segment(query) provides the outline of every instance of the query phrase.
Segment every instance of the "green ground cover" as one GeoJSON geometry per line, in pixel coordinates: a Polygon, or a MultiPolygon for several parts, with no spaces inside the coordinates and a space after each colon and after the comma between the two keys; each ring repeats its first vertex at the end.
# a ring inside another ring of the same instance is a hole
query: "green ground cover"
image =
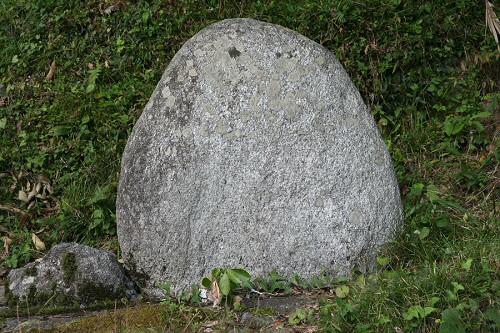
{"type": "Polygon", "coordinates": [[[75,241],[119,251],[116,236],[114,206],[121,156],[129,134],[168,62],[185,41],[208,24],[230,17],[250,17],[282,25],[299,32],[332,50],[348,71],[372,112],[393,157],[405,205],[405,228],[401,235],[379,258],[379,270],[374,274],[337,282],[342,298],[324,300],[313,316],[306,316],[299,321],[315,321],[324,331],[389,332],[490,332],[500,329],[499,285],[500,253],[498,206],[498,170],[500,153],[498,148],[500,63],[497,46],[484,21],[484,2],[468,0],[418,1],[387,0],[383,1],[311,0],[270,1],[106,0],[1,0],[0,5],[0,232],[5,244],[0,270],[18,267],[42,255],[50,245],[63,241],[75,241]],[[49,73],[50,65],[55,62],[55,76],[49,73]],[[39,197],[28,198],[30,191],[39,197]]]}

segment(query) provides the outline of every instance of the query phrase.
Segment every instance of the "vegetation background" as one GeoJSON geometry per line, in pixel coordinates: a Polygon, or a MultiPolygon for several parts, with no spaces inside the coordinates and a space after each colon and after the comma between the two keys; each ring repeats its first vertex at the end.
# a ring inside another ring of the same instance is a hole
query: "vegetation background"
{"type": "Polygon", "coordinates": [[[497,45],[485,22],[485,2],[473,0],[414,1],[392,0],[377,1],[323,0],[257,1],[119,0],[1,0],[0,5],[0,229],[4,243],[0,274],[20,266],[44,254],[51,245],[64,241],[77,241],[119,252],[116,234],[114,203],[122,153],[128,136],[167,64],[184,42],[205,26],[224,18],[249,17],[282,25],[299,32],[333,51],[351,76],[370,108],[394,160],[405,205],[405,231],[379,258],[379,270],[371,275],[357,275],[352,280],[341,282],[348,292],[334,301],[323,301],[313,319],[326,331],[387,332],[401,331],[488,332],[500,329],[499,286],[500,253],[498,203],[500,66],[497,45]]]}

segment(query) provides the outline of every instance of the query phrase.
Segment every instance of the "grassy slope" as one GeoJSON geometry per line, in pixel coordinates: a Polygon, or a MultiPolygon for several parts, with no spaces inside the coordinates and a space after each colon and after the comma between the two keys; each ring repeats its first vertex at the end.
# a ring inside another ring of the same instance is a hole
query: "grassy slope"
{"type": "Polygon", "coordinates": [[[406,227],[401,236],[380,259],[381,269],[378,274],[350,283],[351,291],[346,299],[322,305],[320,315],[325,330],[394,331],[395,326],[408,330],[436,331],[444,309],[449,321],[465,325],[471,331],[492,330],[494,314],[498,318],[498,297],[499,243],[497,171],[499,154],[497,146],[499,65],[493,38],[484,32],[484,3],[475,1],[441,1],[439,6],[430,1],[272,1],[152,1],[2,0],[0,4],[0,172],[28,172],[14,192],[8,191],[13,182],[11,177],[0,179],[0,204],[27,210],[16,198],[21,185],[40,174],[46,175],[54,185],[54,198],[45,203],[39,202],[30,210],[31,218],[22,218],[11,212],[0,210],[0,231],[14,241],[3,265],[14,267],[41,255],[31,244],[31,232],[35,232],[48,245],[65,240],[81,241],[118,250],[115,237],[114,206],[120,159],[128,135],[170,59],[188,38],[208,24],[229,17],[251,17],[279,24],[298,31],[335,52],[370,106],[393,156],[405,202],[406,227]],[[44,80],[53,59],[57,66],[55,80],[44,80]],[[60,208],[55,214],[44,210],[58,200],[60,208]],[[437,308],[423,318],[422,310],[425,306],[437,308]],[[109,15],[102,12],[112,4],[118,9],[109,15]]]}

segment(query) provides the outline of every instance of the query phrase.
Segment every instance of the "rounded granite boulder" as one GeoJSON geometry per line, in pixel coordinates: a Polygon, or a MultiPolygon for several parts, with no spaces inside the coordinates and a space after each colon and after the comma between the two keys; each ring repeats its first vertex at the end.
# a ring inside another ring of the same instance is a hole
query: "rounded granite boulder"
{"type": "Polygon", "coordinates": [[[354,268],[365,269],[373,266],[377,252],[383,244],[391,240],[402,221],[402,210],[399,190],[388,151],[364,102],[343,67],[330,51],[300,34],[280,26],[249,19],[231,19],[214,24],[204,29],[184,44],[169,64],[133,130],[123,155],[117,202],[118,237],[126,264],[145,277],[150,287],[165,281],[171,282],[175,290],[182,290],[199,281],[215,267],[239,267],[247,269],[253,276],[261,276],[274,270],[286,276],[294,274],[309,277],[323,273],[346,275],[354,268]]]}

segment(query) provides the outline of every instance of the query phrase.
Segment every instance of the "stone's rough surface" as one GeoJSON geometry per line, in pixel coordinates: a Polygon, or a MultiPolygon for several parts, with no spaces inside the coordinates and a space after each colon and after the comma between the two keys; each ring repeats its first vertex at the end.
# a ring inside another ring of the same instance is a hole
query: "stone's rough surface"
{"type": "Polygon", "coordinates": [[[23,302],[27,301],[33,304],[41,305],[48,304],[73,304],[77,302],[86,306],[96,301],[126,298],[131,299],[135,298],[137,294],[134,284],[125,274],[124,270],[117,261],[115,255],[106,251],[74,243],[63,243],[53,247],[42,259],[29,264],[22,268],[10,271],[7,278],[7,288],[10,303],[23,302]]]}
{"type": "Polygon", "coordinates": [[[136,125],[124,151],[117,204],[118,237],[127,263],[155,283],[170,281],[176,290],[183,289],[207,276],[214,267],[244,267],[255,276],[275,270],[286,275],[297,273],[306,277],[322,273],[347,274],[355,267],[363,269],[373,264],[377,249],[391,238],[401,221],[400,195],[387,149],[359,93],[334,55],[318,44],[295,32],[279,26],[248,19],[232,19],[211,25],[189,40],[173,58],[136,125]]]}

